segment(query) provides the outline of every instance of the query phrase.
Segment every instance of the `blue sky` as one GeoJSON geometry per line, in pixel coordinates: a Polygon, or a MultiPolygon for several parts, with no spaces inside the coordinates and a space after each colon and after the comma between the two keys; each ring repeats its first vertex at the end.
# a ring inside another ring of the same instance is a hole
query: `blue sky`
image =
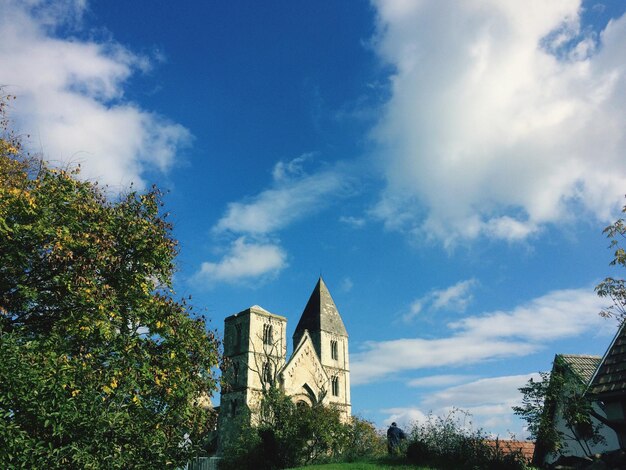
{"type": "Polygon", "coordinates": [[[320,273],[330,289],[350,334],[353,412],[382,426],[395,419],[402,424],[457,407],[470,411],[476,424],[495,434],[524,436],[523,424],[510,411],[520,398],[517,389],[539,370],[549,370],[554,353],[604,354],[617,325],[596,315],[605,303],[594,295],[593,286],[607,275],[624,276],[608,267],[611,255],[601,229],[618,215],[626,189],[626,5],[619,1],[467,1],[401,0],[296,2],[292,1],[168,2],[0,0],[0,84],[17,97],[11,116],[30,148],[55,164],[81,163],[84,177],[108,183],[112,197],[132,184],[140,188],[156,183],[168,192],[165,200],[181,246],[175,287],[180,296],[192,295],[194,305],[221,330],[223,318],[254,304],[290,319],[291,334],[320,273]]]}

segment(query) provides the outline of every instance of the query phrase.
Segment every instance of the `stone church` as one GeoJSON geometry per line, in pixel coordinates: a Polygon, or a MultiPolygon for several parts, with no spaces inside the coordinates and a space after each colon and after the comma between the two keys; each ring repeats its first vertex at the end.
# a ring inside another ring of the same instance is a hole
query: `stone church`
{"type": "Polygon", "coordinates": [[[348,334],[338,310],[321,276],[304,309],[293,335],[293,353],[287,359],[287,318],[269,312],[258,306],[254,306],[226,318],[224,332],[224,355],[227,360],[219,412],[218,431],[223,440],[232,432],[238,417],[247,407],[251,412],[252,420],[264,388],[273,383],[278,386],[300,406],[312,406],[315,402],[338,407],[346,420],[351,415],[348,334]]]}

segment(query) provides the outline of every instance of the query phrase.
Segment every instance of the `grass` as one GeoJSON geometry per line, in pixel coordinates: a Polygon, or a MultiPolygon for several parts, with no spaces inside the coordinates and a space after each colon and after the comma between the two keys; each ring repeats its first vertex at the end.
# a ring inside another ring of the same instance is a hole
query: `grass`
{"type": "Polygon", "coordinates": [[[385,459],[381,459],[380,461],[372,462],[333,463],[327,464],[313,465],[294,468],[289,470],[382,470],[432,470],[428,467],[419,467],[403,464],[385,459]]]}

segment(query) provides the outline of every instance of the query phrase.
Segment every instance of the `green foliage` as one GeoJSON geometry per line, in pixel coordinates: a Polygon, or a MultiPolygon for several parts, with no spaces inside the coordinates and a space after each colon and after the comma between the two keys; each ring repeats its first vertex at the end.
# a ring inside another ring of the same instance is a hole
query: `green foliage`
{"type": "Polygon", "coordinates": [[[354,461],[366,458],[377,458],[386,455],[386,437],[376,429],[373,423],[359,417],[353,416],[350,421],[346,424],[347,429],[345,446],[341,456],[342,460],[349,461],[354,461]]]}
{"type": "Polygon", "coordinates": [[[211,369],[217,365],[217,343],[213,333],[207,333],[204,319],[194,318],[185,302],[174,300],[171,282],[176,246],[169,224],[161,214],[161,195],[155,187],[146,193],[131,192],[115,201],[108,200],[96,183],[78,180],[78,171],[57,170],[23,155],[17,139],[8,132],[5,122],[0,144],[0,358],[0,468],[172,468],[187,460],[212,424],[210,412],[196,405],[198,398],[213,392],[217,385],[211,369]]]}
{"type": "MultiPolygon", "coordinates": [[[[595,289],[597,294],[602,297],[611,299],[612,304],[600,312],[601,315],[607,317],[616,317],[622,322],[626,320],[626,285],[624,280],[608,277],[597,285],[595,289]]],[[[626,237],[626,222],[623,218],[619,218],[613,223],[604,229],[603,233],[610,239],[610,247],[615,253],[610,265],[617,266],[626,267],[626,250],[620,245],[626,237]]],[[[626,215],[626,205],[622,209],[622,213],[626,215]]]]}
{"type": "Polygon", "coordinates": [[[341,421],[340,413],[337,409],[319,404],[312,406],[298,406],[278,388],[272,387],[264,394],[252,425],[248,415],[240,417],[239,433],[228,442],[223,452],[224,457],[223,469],[280,469],[318,462],[360,458],[379,455],[383,445],[372,425],[366,421],[356,418],[347,423],[341,421]]]}
{"type": "Polygon", "coordinates": [[[535,381],[531,378],[525,387],[519,388],[523,395],[522,406],[513,407],[514,412],[527,422],[530,437],[536,441],[536,454],[540,462],[548,453],[559,453],[566,441],[575,442],[588,457],[592,456],[591,445],[605,441],[599,431],[600,423],[592,420],[593,411],[591,398],[585,394],[585,384],[569,370],[566,364],[559,360],[558,356],[552,374],[541,372],[541,381],[535,381]],[[561,418],[566,430],[558,429],[556,423],[557,414],[561,418]]]}
{"type": "Polygon", "coordinates": [[[455,409],[444,417],[437,417],[430,415],[424,423],[415,425],[410,433],[407,451],[407,460],[413,464],[426,465],[438,468],[505,470],[526,469],[527,465],[522,455],[518,453],[502,453],[497,449],[487,444],[488,437],[479,430],[471,430],[471,424],[468,413],[455,409]]]}
{"type": "Polygon", "coordinates": [[[541,380],[530,378],[526,385],[519,389],[523,396],[522,405],[513,407],[514,413],[526,421],[531,440],[536,440],[537,450],[540,455],[557,451],[561,446],[562,437],[554,425],[554,412],[556,404],[561,399],[557,395],[560,379],[556,377],[551,386],[549,372],[540,372],[541,380]]]}

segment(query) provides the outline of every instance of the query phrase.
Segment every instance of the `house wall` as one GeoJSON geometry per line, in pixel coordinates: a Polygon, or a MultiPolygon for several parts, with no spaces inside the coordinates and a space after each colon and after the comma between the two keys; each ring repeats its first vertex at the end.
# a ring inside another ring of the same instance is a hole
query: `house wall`
{"type": "MultiPolygon", "coordinates": [[[[561,432],[566,436],[563,442],[563,446],[558,454],[548,454],[545,459],[545,463],[550,464],[557,460],[560,455],[570,456],[585,457],[586,454],[581,446],[575,439],[571,430],[567,427],[566,422],[562,415],[562,410],[558,409],[556,412],[555,425],[556,429],[561,432]]],[[[589,444],[590,454],[602,453],[619,449],[619,444],[617,436],[613,430],[592,417],[593,426],[600,425],[599,431],[600,435],[604,437],[605,443],[589,444]]],[[[603,416],[607,415],[597,404],[593,404],[594,411],[603,416]]]]}

